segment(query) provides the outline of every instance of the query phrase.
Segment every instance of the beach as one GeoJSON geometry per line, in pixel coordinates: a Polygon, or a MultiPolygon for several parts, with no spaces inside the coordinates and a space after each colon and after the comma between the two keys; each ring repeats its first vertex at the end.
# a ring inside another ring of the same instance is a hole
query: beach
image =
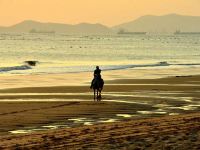
{"type": "MultiPolygon", "coordinates": [[[[102,93],[102,101],[98,102],[93,102],[93,92],[90,88],[91,72],[60,74],[36,75],[19,75],[1,76],[2,85],[0,91],[0,117],[1,121],[0,126],[0,147],[3,149],[27,148],[44,149],[61,149],[65,148],[72,149],[163,149],[199,149],[199,139],[200,117],[199,113],[200,107],[200,75],[190,75],[191,72],[177,69],[165,70],[167,69],[137,70],[126,69],[124,70],[103,71],[103,77],[105,81],[105,86],[102,93]],[[150,76],[139,78],[146,73],[150,76]],[[172,71],[174,76],[170,76],[166,73],[172,74],[172,71]]],[[[191,68],[194,70],[199,68],[191,68]]]]}
{"type": "Polygon", "coordinates": [[[165,2],[156,0],[152,1],[144,0],[139,1],[133,0],[108,0],[89,0],[85,1],[77,0],[61,0],[57,1],[43,0],[0,0],[0,122],[0,150],[126,150],[200,150],[200,19],[199,2],[195,0],[186,1],[176,0],[165,2]],[[98,90],[95,96],[95,89],[98,90]]]}
{"type": "Polygon", "coordinates": [[[53,130],[46,132],[35,133],[31,134],[27,134],[16,136],[8,136],[0,137],[1,142],[0,145],[1,149],[74,149],[126,149],[130,150],[147,149],[179,149],[183,150],[194,149],[199,149],[200,124],[199,126],[200,116],[198,112],[197,114],[193,114],[170,117],[166,117],[149,119],[139,120],[125,121],[118,123],[110,123],[92,126],[88,126],[69,129],[65,129],[53,130]]]}

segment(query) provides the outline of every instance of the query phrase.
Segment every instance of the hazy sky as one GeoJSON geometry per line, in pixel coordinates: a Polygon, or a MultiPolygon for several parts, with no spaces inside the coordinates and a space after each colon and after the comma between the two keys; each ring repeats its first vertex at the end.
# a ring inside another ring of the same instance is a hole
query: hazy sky
{"type": "Polygon", "coordinates": [[[83,22],[96,23],[100,23],[111,26],[133,20],[143,15],[150,14],[157,15],[161,15],[171,13],[177,13],[179,14],[200,16],[200,0],[0,0],[0,25],[4,25],[8,26],[19,22],[25,20],[35,20],[45,22],[54,22],[74,24],[83,22]]]}

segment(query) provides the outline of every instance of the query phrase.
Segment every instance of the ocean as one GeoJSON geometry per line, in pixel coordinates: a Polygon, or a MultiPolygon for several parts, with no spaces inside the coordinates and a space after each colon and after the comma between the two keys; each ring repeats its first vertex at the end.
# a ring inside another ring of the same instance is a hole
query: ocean
{"type": "Polygon", "coordinates": [[[54,34],[33,34],[26,33],[22,34],[0,34],[0,74],[49,74],[79,72],[88,72],[93,71],[96,65],[98,65],[104,70],[115,70],[131,68],[132,69],[138,68],[149,69],[153,67],[157,68],[190,67],[200,67],[200,35],[194,35],[190,34],[186,35],[76,35],[54,34]],[[25,63],[27,61],[36,61],[36,66],[31,66],[25,63]]]}

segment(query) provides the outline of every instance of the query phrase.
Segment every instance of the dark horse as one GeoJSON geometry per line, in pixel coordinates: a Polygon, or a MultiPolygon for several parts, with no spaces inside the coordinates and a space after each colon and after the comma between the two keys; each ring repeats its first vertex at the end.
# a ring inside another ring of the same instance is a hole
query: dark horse
{"type": "Polygon", "coordinates": [[[94,102],[95,100],[96,98],[98,102],[99,101],[101,100],[101,91],[103,90],[104,82],[102,78],[95,77],[92,82],[91,85],[91,87],[90,88],[94,90],[94,102]]]}

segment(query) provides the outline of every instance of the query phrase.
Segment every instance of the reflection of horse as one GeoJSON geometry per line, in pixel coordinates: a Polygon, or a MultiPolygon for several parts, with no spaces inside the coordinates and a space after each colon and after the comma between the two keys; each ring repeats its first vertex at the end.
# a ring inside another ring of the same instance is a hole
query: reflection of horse
{"type": "Polygon", "coordinates": [[[103,79],[97,77],[96,76],[93,80],[90,88],[94,90],[94,102],[96,98],[98,102],[99,101],[101,100],[101,92],[103,89],[104,83],[103,79]]]}

